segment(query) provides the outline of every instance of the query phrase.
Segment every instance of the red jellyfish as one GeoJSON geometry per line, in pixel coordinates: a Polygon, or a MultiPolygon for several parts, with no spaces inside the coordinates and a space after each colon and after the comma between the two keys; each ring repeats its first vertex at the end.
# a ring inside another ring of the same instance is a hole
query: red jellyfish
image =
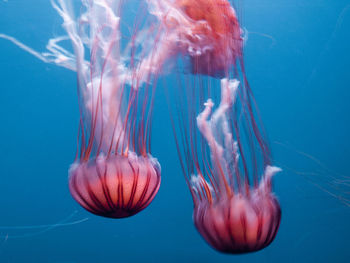
{"type": "Polygon", "coordinates": [[[137,66],[133,65],[133,58],[136,48],[131,44],[130,48],[131,58],[127,63],[120,53],[120,18],[114,12],[119,1],[83,1],[86,11],[77,22],[73,21],[71,13],[64,1],[60,1],[60,6],[54,5],[64,20],[64,26],[74,46],[78,74],[81,118],[80,125],[80,145],[79,156],[69,169],[69,188],[72,195],[79,204],[92,213],[105,217],[118,218],[132,216],[147,207],[156,195],[160,185],[160,166],[157,160],[150,155],[149,137],[150,133],[150,116],[152,109],[152,90],[149,85],[150,78],[142,91],[140,86],[145,76],[137,72],[137,66]],[[84,46],[86,42],[90,50],[90,62],[84,61],[84,46]]]}
{"type": "Polygon", "coordinates": [[[214,76],[226,74],[230,66],[235,63],[237,57],[241,55],[241,30],[234,10],[227,0],[176,0],[175,5],[179,9],[190,19],[195,23],[191,34],[184,36],[190,44],[187,48],[191,53],[190,60],[191,58],[192,73],[195,73],[214,76]],[[198,42],[202,46],[198,49],[198,42]]]}
{"type": "MultiPolygon", "coordinates": [[[[274,240],[280,224],[281,214],[280,204],[272,192],[272,176],[281,169],[270,165],[267,147],[261,137],[254,137],[254,120],[247,119],[244,112],[246,110],[244,104],[238,102],[237,96],[242,88],[238,80],[221,79],[221,100],[219,105],[213,113],[214,103],[211,98],[206,101],[204,109],[197,117],[193,116],[188,116],[188,122],[184,119],[182,125],[189,127],[188,135],[185,128],[180,129],[180,136],[176,136],[177,146],[183,171],[193,199],[194,205],[193,220],[198,231],[211,246],[221,252],[236,254],[257,251],[266,247],[274,240]],[[262,160],[259,159],[259,154],[264,154],[262,160]]],[[[195,102],[201,102],[195,98],[196,93],[192,90],[187,107],[191,115],[195,113],[195,102]]],[[[214,88],[208,88],[211,95],[215,92],[214,88]]]]}
{"type": "MultiPolygon", "coordinates": [[[[139,65],[143,55],[147,51],[138,45],[146,42],[142,40],[147,37],[147,29],[134,32],[128,44],[122,36],[119,15],[122,1],[118,0],[107,0],[81,1],[83,13],[75,19],[71,0],[59,0],[51,3],[64,20],[63,27],[68,35],[50,39],[47,46],[48,52],[39,53],[15,39],[6,35],[0,35],[0,37],[10,40],[21,48],[47,63],[53,63],[77,72],[80,119],[77,156],[75,161],[69,169],[69,189],[74,199],[83,207],[90,212],[101,216],[113,218],[121,218],[131,216],[146,208],[154,198],[160,186],[160,163],[150,155],[150,140],[151,118],[153,102],[152,95],[155,87],[150,85],[154,76],[152,71],[139,65]],[[59,45],[64,40],[71,40],[74,53],[59,45]]],[[[152,61],[152,55],[148,56],[147,61],[152,61]]],[[[139,25],[135,25],[135,29],[139,29],[139,25]]]]}
{"type": "MultiPolygon", "coordinates": [[[[227,0],[177,0],[173,1],[165,0],[148,0],[150,8],[150,13],[154,15],[158,20],[160,25],[159,31],[163,33],[158,35],[157,51],[153,57],[153,65],[162,65],[171,58],[181,54],[189,59],[190,68],[191,73],[207,75],[217,77],[222,77],[228,74],[230,69],[236,62],[237,58],[242,57],[242,39],[241,35],[242,31],[239,25],[235,11],[227,0]]],[[[144,64],[148,68],[150,63],[145,59],[144,64]]]]}

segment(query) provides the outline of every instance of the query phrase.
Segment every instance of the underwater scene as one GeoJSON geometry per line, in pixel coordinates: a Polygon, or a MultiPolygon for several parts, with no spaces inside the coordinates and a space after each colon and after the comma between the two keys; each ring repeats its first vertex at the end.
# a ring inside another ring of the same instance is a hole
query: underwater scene
{"type": "Polygon", "coordinates": [[[172,0],[0,0],[0,68],[1,84],[0,107],[0,162],[1,166],[0,203],[0,263],[195,262],[350,262],[350,180],[348,159],[350,155],[350,1],[342,1],[172,0]]]}

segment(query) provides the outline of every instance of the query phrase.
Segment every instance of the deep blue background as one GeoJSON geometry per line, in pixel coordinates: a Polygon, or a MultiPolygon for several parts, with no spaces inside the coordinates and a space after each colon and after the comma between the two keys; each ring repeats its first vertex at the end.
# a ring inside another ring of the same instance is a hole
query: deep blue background
{"type": "MultiPolygon", "coordinates": [[[[70,263],[109,262],[341,262],[349,262],[350,208],[312,183],[318,182],[319,186],[331,190],[334,195],[344,196],[342,191],[336,191],[329,188],[330,176],[338,179],[349,176],[350,143],[349,139],[350,59],[350,2],[345,0],[330,1],[326,0],[286,0],[280,1],[249,0],[240,2],[242,23],[249,33],[245,51],[247,75],[259,106],[270,139],[275,161],[284,171],[275,177],[275,191],[281,203],[283,211],[282,223],[275,241],[265,250],[249,255],[233,256],[220,254],[209,247],[197,233],[192,223],[192,202],[181,172],[172,136],[166,103],[161,89],[157,91],[153,132],[153,154],[162,164],[162,185],[153,203],[145,210],[134,217],[122,220],[112,220],[91,215],[78,206],[70,196],[67,186],[67,169],[74,158],[78,118],[75,74],[65,69],[43,63],[7,41],[0,39],[0,226],[13,226],[51,224],[61,221],[77,210],[74,220],[89,218],[86,222],[72,226],[58,227],[46,232],[28,237],[15,237],[29,232],[21,230],[0,229],[0,262],[70,263]]],[[[0,32],[13,36],[37,50],[43,50],[48,39],[61,33],[61,20],[47,0],[0,0],[0,32]]]]}

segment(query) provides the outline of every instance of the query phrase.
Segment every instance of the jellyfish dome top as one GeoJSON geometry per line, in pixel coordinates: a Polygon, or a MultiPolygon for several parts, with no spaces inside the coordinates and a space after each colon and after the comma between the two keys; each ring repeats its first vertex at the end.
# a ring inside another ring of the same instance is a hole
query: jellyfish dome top
{"type": "Polygon", "coordinates": [[[236,63],[237,59],[242,57],[241,53],[243,40],[242,33],[235,11],[227,0],[148,0],[150,13],[156,18],[160,26],[160,34],[158,40],[158,48],[155,57],[158,64],[162,64],[169,59],[181,54],[189,60],[190,72],[194,74],[200,74],[218,77],[223,77],[229,72],[232,65],[236,63]]]}
{"type": "Polygon", "coordinates": [[[117,0],[81,0],[81,14],[75,18],[73,1],[67,0],[51,0],[52,5],[63,19],[63,25],[66,35],[50,39],[47,45],[48,52],[37,52],[14,38],[0,33],[0,38],[6,39],[45,62],[55,64],[77,72],[79,108],[80,114],[77,155],[76,159],[69,169],[69,188],[73,197],[80,205],[93,214],[113,218],[121,218],[131,216],[146,208],[154,198],[160,186],[160,164],[151,154],[150,139],[154,89],[157,76],[155,69],[139,65],[146,55],[148,63],[153,64],[153,54],[147,41],[153,39],[151,29],[146,27],[142,29],[142,22],[136,21],[133,29],[129,30],[130,36],[122,33],[121,18],[120,14],[123,1],[117,0]],[[60,43],[70,39],[73,52],[60,43]]]}

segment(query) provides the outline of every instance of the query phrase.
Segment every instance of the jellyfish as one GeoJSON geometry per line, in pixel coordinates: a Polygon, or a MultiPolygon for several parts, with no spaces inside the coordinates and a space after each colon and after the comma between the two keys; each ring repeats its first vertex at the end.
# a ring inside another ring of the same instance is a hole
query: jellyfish
{"type": "Polygon", "coordinates": [[[145,59],[140,67],[151,68],[158,70],[170,61],[174,61],[180,54],[182,58],[187,58],[187,63],[185,66],[190,68],[189,72],[217,77],[223,77],[229,73],[230,69],[242,55],[242,31],[238,22],[237,16],[235,11],[227,0],[176,0],[172,1],[166,0],[147,0],[149,7],[149,12],[155,19],[154,23],[158,25],[158,33],[155,51],[152,57],[152,61],[145,59]]]}
{"type": "MultiPolygon", "coordinates": [[[[191,1],[179,0],[173,3],[164,16],[160,16],[158,11],[153,13],[163,18],[165,25],[172,29],[176,28],[180,18],[190,24],[185,31],[174,30],[169,32],[177,32],[175,45],[184,62],[190,60],[191,72],[179,77],[176,88],[181,90],[176,114],[171,114],[177,149],[183,173],[192,196],[194,206],[193,221],[198,231],[208,244],[220,252],[236,254],[258,251],[268,246],[275,239],[281,220],[281,210],[278,200],[272,191],[272,176],[282,169],[272,165],[272,159],[266,135],[245,71],[243,57],[243,46],[244,38],[234,10],[226,0],[191,1]]],[[[159,4],[157,10],[163,10],[159,4]]]]}
{"type": "Polygon", "coordinates": [[[150,142],[154,84],[156,75],[146,68],[138,65],[146,52],[148,61],[152,61],[152,52],[147,52],[148,29],[141,30],[142,22],[136,21],[134,27],[129,38],[121,32],[121,11],[122,1],[116,0],[82,0],[82,13],[76,18],[74,14],[73,2],[68,0],[59,0],[51,2],[53,7],[63,19],[63,25],[66,35],[50,39],[47,46],[48,52],[37,52],[14,38],[6,35],[0,35],[47,63],[53,63],[77,72],[78,100],[80,116],[77,154],[74,162],[69,169],[69,189],[72,196],[83,208],[96,215],[112,218],[122,218],[134,215],[148,206],[154,198],[159,188],[161,180],[161,168],[159,162],[151,154],[151,146],[150,142]],[[68,50],[60,43],[69,39],[74,52],[68,50]]]}
{"type": "Polygon", "coordinates": [[[237,254],[258,251],[268,246],[275,239],[281,220],[281,209],[277,198],[272,191],[272,177],[282,169],[271,164],[271,159],[263,137],[259,132],[259,137],[255,136],[253,129],[258,127],[245,111],[247,106],[241,93],[246,91],[238,79],[228,79],[224,78],[220,80],[220,99],[217,98],[216,84],[218,80],[206,80],[200,78],[198,82],[202,85],[201,89],[196,90],[191,86],[185,87],[190,98],[181,102],[181,108],[186,108],[185,112],[178,115],[171,114],[177,149],[183,173],[192,197],[194,206],[193,215],[194,224],[198,231],[208,244],[217,250],[224,253],[237,254]],[[203,97],[212,95],[203,103],[203,97]],[[214,97],[218,102],[219,106],[215,107],[214,97]],[[200,108],[200,112],[196,116],[196,109],[200,108]],[[202,93],[203,88],[208,91],[202,93]],[[179,125],[174,125],[178,121],[179,125]]]}
{"type": "MultiPolygon", "coordinates": [[[[69,170],[69,189],[74,199],[87,210],[98,215],[115,218],[127,217],[137,213],[149,205],[158,191],[160,184],[160,163],[149,153],[150,117],[152,110],[152,88],[147,84],[143,93],[140,92],[141,77],[132,61],[125,61],[120,52],[120,18],[115,13],[118,8],[119,1],[82,1],[88,11],[82,14],[78,21],[74,21],[71,16],[71,12],[65,1],[61,0],[59,6],[54,3],[54,7],[64,19],[64,27],[68,34],[74,48],[79,84],[79,93],[81,97],[80,146],[79,155],[69,170]],[[90,48],[90,62],[84,61],[84,44],[90,48]],[[91,30],[87,36],[86,30],[91,30]]],[[[133,59],[134,47],[131,47],[131,60],[133,59]]]]}

